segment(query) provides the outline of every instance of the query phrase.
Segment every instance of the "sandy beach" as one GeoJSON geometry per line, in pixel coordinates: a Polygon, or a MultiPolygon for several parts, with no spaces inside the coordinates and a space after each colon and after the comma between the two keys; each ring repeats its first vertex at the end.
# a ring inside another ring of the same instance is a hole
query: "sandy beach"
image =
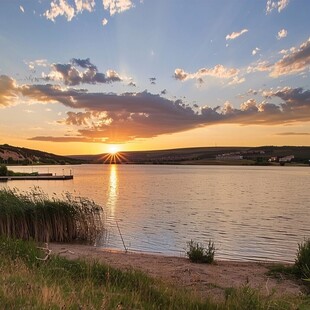
{"type": "Polygon", "coordinates": [[[217,300],[225,298],[225,289],[233,287],[239,287],[247,283],[252,287],[260,290],[262,294],[268,295],[273,292],[278,296],[287,295],[295,295],[302,294],[303,288],[299,283],[283,277],[277,278],[267,276],[268,268],[273,263],[259,262],[246,262],[218,261],[211,265],[191,263],[187,258],[166,256],[132,252],[113,251],[86,245],[50,243],[48,247],[52,250],[52,254],[58,254],[70,259],[83,259],[100,261],[113,267],[125,270],[131,269],[140,270],[153,277],[160,279],[177,287],[182,287],[199,296],[204,297],[210,297],[217,300]]]}

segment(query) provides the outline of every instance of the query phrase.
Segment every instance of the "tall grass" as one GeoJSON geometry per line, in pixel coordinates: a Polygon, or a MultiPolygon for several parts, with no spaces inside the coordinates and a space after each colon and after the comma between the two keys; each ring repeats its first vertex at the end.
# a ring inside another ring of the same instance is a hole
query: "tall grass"
{"type": "Polygon", "coordinates": [[[79,197],[74,197],[67,193],[62,199],[54,197],[50,199],[38,188],[34,188],[32,191],[23,193],[16,190],[4,189],[0,189],[0,235],[27,240],[33,239],[40,242],[50,242],[54,241],[63,242],[68,242],[76,240],[94,241],[97,236],[103,231],[103,212],[102,208],[93,202],[87,199],[79,197]]]}

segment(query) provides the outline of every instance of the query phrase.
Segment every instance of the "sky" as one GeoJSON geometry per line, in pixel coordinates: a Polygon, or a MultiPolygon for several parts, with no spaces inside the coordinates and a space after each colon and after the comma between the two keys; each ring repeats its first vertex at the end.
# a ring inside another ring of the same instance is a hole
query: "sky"
{"type": "Polygon", "coordinates": [[[80,0],[1,0],[0,8],[0,143],[37,149],[58,154],[95,154],[108,152],[112,146],[122,151],[147,150],[194,147],[217,146],[310,145],[310,1],[306,0],[80,0]]]}

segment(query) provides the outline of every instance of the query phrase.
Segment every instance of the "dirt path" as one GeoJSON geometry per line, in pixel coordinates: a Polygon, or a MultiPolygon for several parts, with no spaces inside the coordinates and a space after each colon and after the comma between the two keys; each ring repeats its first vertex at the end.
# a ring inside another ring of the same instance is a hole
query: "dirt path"
{"type": "Polygon", "coordinates": [[[225,293],[225,289],[233,287],[238,287],[247,283],[252,287],[260,289],[263,294],[271,293],[275,289],[277,295],[296,295],[302,293],[302,287],[290,280],[286,279],[275,279],[266,275],[270,263],[217,261],[214,265],[196,264],[192,263],[185,258],[127,252],[113,252],[90,246],[70,244],[60,244],[54,243],[49,245],[53,254],[57,254],[61,251],[60,255],[72,259],[78,258],[93,259],[121,269],[137,269],[143,271],[149,275],[169,282],[176,286],[182,286],[194,292],[203,297],[210,296],[216,299],[222,299],[225,293]]]}

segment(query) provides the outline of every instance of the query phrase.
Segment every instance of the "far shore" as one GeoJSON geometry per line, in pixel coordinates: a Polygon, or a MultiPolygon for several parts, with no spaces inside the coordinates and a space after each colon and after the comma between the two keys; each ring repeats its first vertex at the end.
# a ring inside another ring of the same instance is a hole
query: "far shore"
{"type": "Polygon", "coordinates": [[[303,293],[303,289],[302,284],[294,280],[283,277],[277,278],[268,275],[269,268],[276,265],[278,263],[266,262],[247,262],[225,261],[216,261],[213,265],[191,263],[186,257],[175,257],[153,254],[108,250],[93,246],[74,244],[52,243],[48,246],[52,250],[52,254],[58,254],[70,259],[83,259],[100,261],[113,267],[125,270],[130,269],[140,270],[153,277],[160,279],[177,287],[182,287],[199,296],[204,297],[210,297],[216,300],[223,300],[225,295],[225,290],[247,284],[254,288],[259,289],[263,295],[271,294],[274,290],[276,295],[280,297],[289,295],[296,296],[303,293]]]}
{"type": "Polygon", "coordinates": [[[106,163],[98,162],[94,163],[70,164],[63,165],[59,164],[48,164],[40,163],[31,165],[13,164],[6,164],[9,168],[10,166],[19,167],[23,167],[58,166],[70,166],[75,165],[73,166],[84,165],[97,165],[95,164],[104,165],[108,165],[112,164],[121,165],[160,165],[164,166],[177,165],[183,166],[187,165],[192,166],[230,166],[263,167],[310,167],[310,164],[296,163],[286,163],[285,165],[281,165],[278,163],[274,163],[258,164],[253,161],[247,160],[220,160],[209,159],[205,160],[194,160],[171,162],[114,162],[110,163],[110,162],[106,163]]]}

